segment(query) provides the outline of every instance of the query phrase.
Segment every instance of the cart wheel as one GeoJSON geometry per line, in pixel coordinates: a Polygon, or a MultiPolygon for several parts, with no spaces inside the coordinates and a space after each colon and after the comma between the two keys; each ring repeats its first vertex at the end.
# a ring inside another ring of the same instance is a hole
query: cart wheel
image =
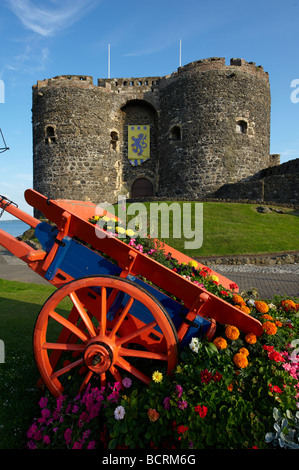
{"type": "Polygon", "coordinates": [[[162,369],[169,375],[178,362],[178,339],[175,328],[166,310],[151,294],[131,281],[113,276],[94,276],[76,279],[62,286],[50,296],[43,306],[37,318],[34,333],[33,344],[35,359],[42,379],[51,393],[57,397],[63,393],[76,394],[84,389],[89,382],[94,383],[101,387],[110,381],[120,382],[124,376],[135,377],[146,384],[150,382],[153,371],[162,369]]]}

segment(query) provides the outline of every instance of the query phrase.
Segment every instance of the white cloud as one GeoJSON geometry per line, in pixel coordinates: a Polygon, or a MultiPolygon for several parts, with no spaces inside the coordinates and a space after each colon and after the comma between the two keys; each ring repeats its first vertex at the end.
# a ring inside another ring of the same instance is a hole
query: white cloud
{"type": "Polygon", "coordinates": [[[52,36],[59,31],[70,26],[91,10],[95,5],[99,3],[99,0],[64,0],[60,1],[54,0],[49,0],[40,5],[42,3],[35,0],[7,0],[10,8],[20,20],[26,28],[42,36],[52,36]]]}

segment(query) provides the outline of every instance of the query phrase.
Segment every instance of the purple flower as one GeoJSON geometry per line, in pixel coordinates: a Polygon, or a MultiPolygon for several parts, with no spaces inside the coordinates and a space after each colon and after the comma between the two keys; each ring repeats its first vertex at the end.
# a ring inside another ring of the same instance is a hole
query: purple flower
{"type": "Polygon", "coordinates": [[[126,377],[122,380],[122,384],[125,388],[129,388],[132,384],[132,380],[130,378],[126,377]]]}
{"type": "Polygon", "coordinates": [[[163,401],[164,407],[164,409],[169,410],[170,408],[170,397],[166,397],[163,401]]]}

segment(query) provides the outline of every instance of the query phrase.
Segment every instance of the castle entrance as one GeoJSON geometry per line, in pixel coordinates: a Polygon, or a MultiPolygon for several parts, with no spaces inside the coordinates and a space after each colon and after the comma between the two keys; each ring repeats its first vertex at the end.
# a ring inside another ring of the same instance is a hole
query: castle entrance
{"type": "Polygon", "coordinates": [[[153,185],[149,179],[145,178],[139,178],[132,183],[131,194],[132,199],[133,198],[146,197],[152,197],[153,195],[153,185]]]}

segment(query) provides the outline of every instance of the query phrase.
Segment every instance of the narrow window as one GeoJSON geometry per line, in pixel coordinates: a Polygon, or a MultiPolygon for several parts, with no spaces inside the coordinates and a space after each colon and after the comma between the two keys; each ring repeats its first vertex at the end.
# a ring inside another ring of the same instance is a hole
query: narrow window
{"type": "Polygon", "coordinates": [[[117,132],[113,131],[112,131],[110,135],[111,137],[111,146],[113,150],[117,150],[118,134],[117,132]]]}
{"type": "Polygon", "coordinates": [[[246,134],[247,132],[247,122],[243,120],[239,120],[238,122],[237,120],[236,127],[236,131],[237,133],[246,134]]]}
{"type": "Polygon", "coordinates": [[[55,128],[52,126],[47,126],[46,129],[46,136],[45,141],[47,145],[51,145],[52,143],[56,143],[56,141],[55,128]]]}
{"type": "Polygon", "coordinates": [[[180,141],[181,139],[181,127],[176,125],[170,129],[170,139],[176,141],[180,141]]]}

